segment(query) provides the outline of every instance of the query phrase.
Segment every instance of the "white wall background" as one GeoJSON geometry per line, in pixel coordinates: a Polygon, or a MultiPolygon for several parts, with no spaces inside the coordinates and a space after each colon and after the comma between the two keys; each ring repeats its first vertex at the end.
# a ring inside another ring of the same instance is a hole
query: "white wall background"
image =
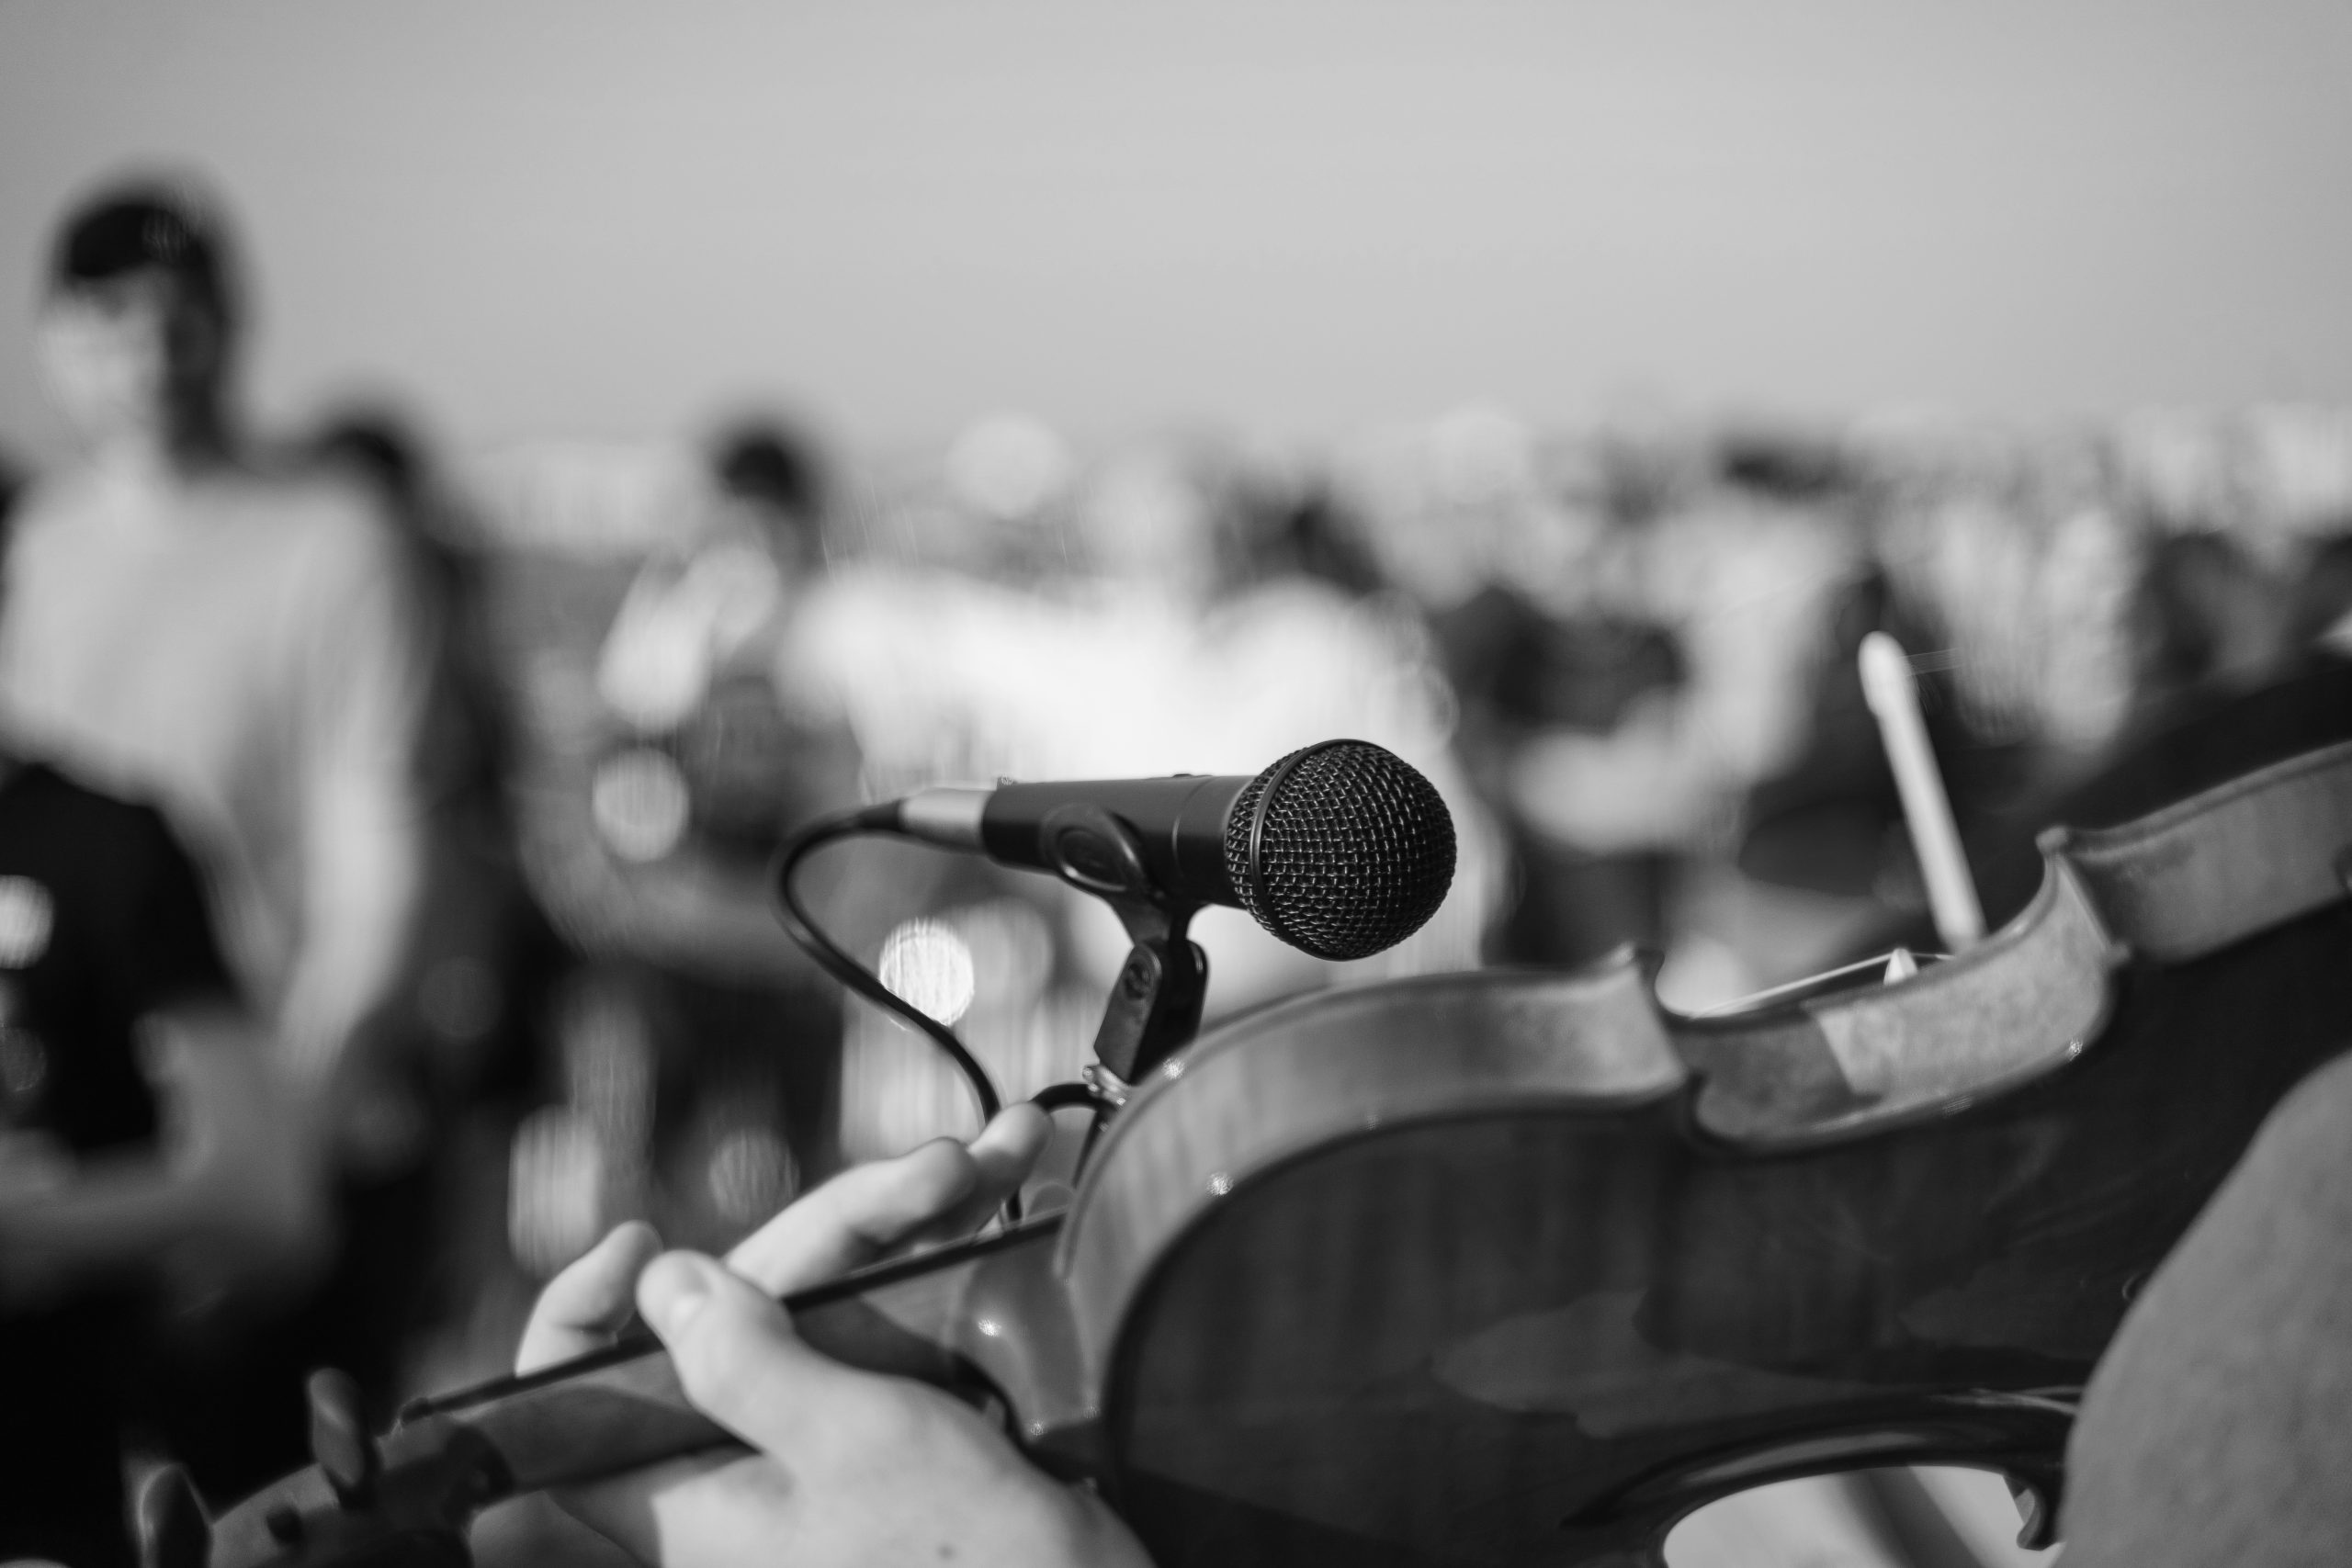
{"type": "Polygon", "coordinates": [[[23,336],[49,223],[73,190],[124,164],[165,157],[210,171],[243,220],[266,308],[254,400],[275,418],[355,384],[404,389],[457,438],[671,432],[745,393],[786,391],[869,447],[932,440],[989,407],[1030,408],[1087,434],[1198,419],[1302,434],[1492,397],[1545,416],[1635,390],[1690,404],[1831,412],[1910,400],[2027,419],[2162,402],[2352,397],[2352,7],[2331,0],[2063,4],[1568,0],[1443,5],[1377,0],[986,0],[650,5],[605,0],[202,3],[0,0],[0,444],[53,450],[23,336]]]}

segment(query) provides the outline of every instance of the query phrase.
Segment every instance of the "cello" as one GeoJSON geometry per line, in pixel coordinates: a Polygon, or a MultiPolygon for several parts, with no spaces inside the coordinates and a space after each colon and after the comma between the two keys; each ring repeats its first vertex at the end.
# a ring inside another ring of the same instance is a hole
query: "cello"
{"type": "MultiPolygon", "coordinates": [[[[1471,972],[1312,995],[1227,1023],[1165,1058],[1108,1124],[1069,1209],[796,1295],[787,1303],[805,1339],[849,1363],[929,1381],[994,1409],[1036,1463],[1097,1483],[1160,1563],[1654,1563],[1673,1523],[1713,1499],[1781,1478],[1900,1463],[1996,1468],[2033,1499],[2026,1540],[2052,1540],[2075,1400],[2132,1300],[2293,1084],[2351,1043],[2352,742],[2288,759],[2120,826],[2043,835],[2040,891],[1984,944],[1888,985],[1781,997],[1728,1017],[1673,1015],[1629,953],[1573,975],[1471,972]]],[[[640,1337],[565,1365],[413,1404],[381,1439],[339,1450],[209,1522],[151,1487],[142,1522],[155,1568],[271,1568],[465,1561],[465,1522],[502,1496],[593,1479],[730,1439],[686,1404],[660,1346],[640,1337]]]]}

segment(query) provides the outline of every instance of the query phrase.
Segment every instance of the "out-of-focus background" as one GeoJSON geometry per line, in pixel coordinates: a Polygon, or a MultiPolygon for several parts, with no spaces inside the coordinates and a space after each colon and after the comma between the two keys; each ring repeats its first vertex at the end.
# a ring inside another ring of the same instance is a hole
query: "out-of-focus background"
{"type": "MultiPolygon", "coordinates": [[[[1322,965],[1213,912],[1211,1017],[1298,989],[1488,962],[1570,965],[1631,941],[1662,954],[1661,995],[1696,1010],[1922,935],[1920,881],[1852,665],[1862,635],[1889,629],[1907,646],[1996,920],[2031,888],[2024,822],[2167,715],[2290,672],[2352,612],[2352,23],[2336,4],[1880,6],[1203,4],[1149,13],[1036,0],[991,5],[126,6],[9,3],[0,28],[0,457],[42,483],[79,461],[30,351],[56,222],[82,194],[127,173],[186,180],[227,222],[245,299],[239,407],[255,448],[355,495],[404,542],[438,671],[417,758],[436,818],[401,981],[399,1081],[360,1093],[361,1225],[405,1239],[374,1393],[435,1389],[503,1366],[537,1284],[625,1216],[716,1247],[838,1166],[971,1126],[965,1091],[907,1032],[820,980],[775,928],[762,868],[789,822],[933,782],[1256,770],[1299,743],[1343,733],[1388,744],[1438,782],[1463,829],[1463,874],[1430,928],[1380,959],[1322,965]]],[[[1125,945],[1111,917],[1047,884],[908,848],[854,848],[817,863],[811,896],[851,948],[962,1032],[1014,1094],[1073,1076],[1125,945]]],[[[1806,1512],[1815,1498],[1689,1561],[1880,1562],[1883,1540],[1806,1512]]],[[[509,1512],[482,1550],[515,1562],[587,1549],[545,1509],[509,1512]]]]}

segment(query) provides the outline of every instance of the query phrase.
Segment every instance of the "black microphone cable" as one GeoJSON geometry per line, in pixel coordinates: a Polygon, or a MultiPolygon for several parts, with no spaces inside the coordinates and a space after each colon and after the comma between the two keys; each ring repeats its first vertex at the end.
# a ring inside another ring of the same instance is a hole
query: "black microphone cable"
{"type": "Polygon", "coordinates": [[[892,802],[825,818],[800,830],[779,852],[773,874],[780,919],[788,935],[826,972],[852,991],[916,1028],[949,1058],[966,1080],[979,1109],[982,1126],[993,1120],[1002,1107],[1000,1094],[985,1068],[947,1026],[894,993],[874,974],[824,934],[800,900],[794,886],[794,874],[802,861],[820,847],[857,835],[892,831],[898,825],[898,803],[892,802]]]}

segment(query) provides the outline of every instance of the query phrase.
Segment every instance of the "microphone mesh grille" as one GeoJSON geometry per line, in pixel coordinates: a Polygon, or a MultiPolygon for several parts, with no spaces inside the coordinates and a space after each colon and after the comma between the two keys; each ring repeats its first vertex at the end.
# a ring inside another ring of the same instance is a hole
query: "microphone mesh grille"
{"type": "Polygon", "coordinates": [[[1419,928],[1442,904],[1455,871],[1456,843],[1450,812],[1433,786],[1404,760],[1369,742],[1342,739],[1293,752],[1261,773],[1238,796],[1226,827],[1225,855],[1229,877],[1245,908],[1276,936],[1318,957],[1340,961],[1363,957],[1389,948],[1419,928]],[[1252,822],[1270,779],[1274,780],[1254,875],[1250,855],[1252,822]]]}

